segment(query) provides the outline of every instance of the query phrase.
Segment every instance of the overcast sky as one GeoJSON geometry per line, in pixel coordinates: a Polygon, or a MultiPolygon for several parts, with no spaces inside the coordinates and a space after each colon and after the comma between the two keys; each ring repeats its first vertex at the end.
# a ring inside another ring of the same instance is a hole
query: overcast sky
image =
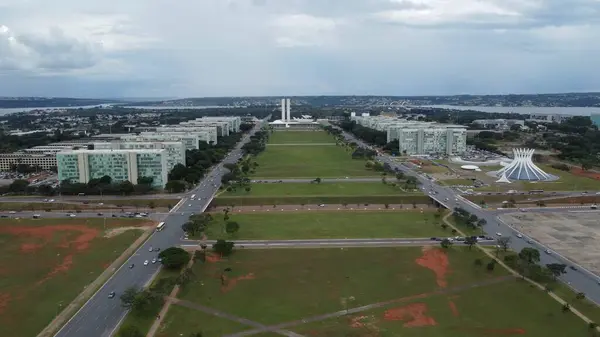
{"type": "Polygon", "coordinates": [[[574,91],[600,91],[600,0],[51,0],[0,0],[0,96],[146,97],[191,96],[361,94],[399,95],[569,92],[574,91]]]}

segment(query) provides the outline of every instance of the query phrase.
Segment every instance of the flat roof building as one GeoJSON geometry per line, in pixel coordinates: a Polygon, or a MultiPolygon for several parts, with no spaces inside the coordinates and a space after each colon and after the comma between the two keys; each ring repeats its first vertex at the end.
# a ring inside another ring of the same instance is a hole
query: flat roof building
{"type": "Polygon", "coordinates": [[[32,167],[38,167],[43,170],[52,170],[56,169],[57,164],[56,155],[53,153],[31,153],[18,152],[14,153],[6,153],[0,154],[0,171],[7,172],[12,170],[14,166],[21,164],[28,165],[32,167]]]}
{"type": "Polygon", "coordinates": [[[167,167],[170,171],[175,165],[180,164],[185,165],[186,158],[185,153],[186,148],[183,142],[132,142],[115,141],[111,142],[101,142],[93,144],[93,150],[129,150],[152,149],[163,149],[167,151],[167,167]]]}
{"type": "Polygon", "coordinates": [[[467,131],[465,126],[460,125],[444,124],[432,122],[412,121],[400,119],[394,117],[374,116],[354,116],[350,119],[360,125],[387,133],[387,142],[391,142],[395,140],[399,140],[399,152],[403,154],[410,155],[443,154],[449,155],[456,154],[463,154],[466,150],[466,145],[467,131]]]}
{"type": "Polygon", "coordinates": [[[200,135],[197,133],[165,133],[147,132],[143,132],[139,135],[130,135],[121,137],[121,140],[128,142],[159,142],[163,141],[170,142],[182,142],[187,150],[199,149],[200,142],[208,142],[209,135],[205,132],[204,135],[200,135]]]}
{"type": "Polygon", "coordinates": [[[147,149],[137,150],[73,150],[60,152],[56,154],[59,181],[69,180],[73,182],[86,183],[93,179],[98,179],[104,176],[110,176],[114,182],[118,182],[129,181],[134,184],[138,184],[138,179],[142,177],[149,177],[153,179],[152,186],[157,187],[164,188],[168,177],[167,156],[167,151],[163,149],[147,149]]]}
{"type": "MultiPolygon", "coordinates": [[[[172,126],[165,126],[156,128],[156,133],[166,134],[177,133],[198,133],[203,138],[207,139],[206,142],[210,144],[216,145],[218,136],[218,128],[215,126],[198,126],[190,127],[174,125],[172,126]]],[[[146,134],[146,132],[142,132],[141,134],[146,134]]]]}
{"type": "Polygon", "coordinates": [[[202,127],[216,127],[218,132],[218,136],[228,136],[230,133],[230,123],[226,121],[213,121],[193,120],[182,122],[177,127],[187,128],[202,127]]]}
{"type": "Polygon", "coordinates": [[[222,121],[223,122],[227,122],[229,125],[229,129],[231,133],[236,133],[240,131],[240,129],[242,122],[241,117],[227,116],[220,116],[216,117],[212,116],[205,116],[201,118],[196,118],[196,121],[205,121],[212,122],[216,121],[218,122],[222,121]]]}

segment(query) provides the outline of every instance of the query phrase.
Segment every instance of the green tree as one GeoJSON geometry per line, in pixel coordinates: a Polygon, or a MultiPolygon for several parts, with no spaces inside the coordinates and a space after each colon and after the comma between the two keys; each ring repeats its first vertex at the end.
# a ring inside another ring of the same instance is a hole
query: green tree
{"type": "Polygon", "coordinates": [[[496,240],[499,247],[505,252],[509,249],[510,245],[511,238],[509,237],[502,237],[496,240]]]}
{"type": "Polygon", "coordinates": [[[556,281],[556,278],[566,273],[566,266],[565,264],[553,263],[551,264],[546,264],[546,268],[550,271],[556,281]]]}
{"type": "Polygon", "coordinates": [[[443,239],[440,244],[441,244],[441,247],[446,249],[450,248],[453,244],[453,242],[448,239],[443,239]]]}
{"type": "Polygon", "coordinates": [[[233,221],[230,221],[226,223],[225,230],[228,234],[232,234],[237,232],[240,228],[240,226],[237,222],[233,221]]]}
{"type": "Polygon", "coordinates": [[[473,236],[469,236],[465,238],[465,244],[468,245],[470,251],[473,248],[471,247],[477,243],[477,238],[473,236]]]}
{"type": "Polygon", "coordinates": [[[120,297],[122,307],[129,309],[133,306],[136,297],[139,293],[139,290],[134,287],[130,287],[126,289],[120,297]]]}
{"type": "Polygon", "coordinates": [[[185,191],[186,187],[185,183],[179,180],[172,180],[168,182],[167,182],[165,186],[165,189],[170,193],[180,193],[184,191],[185,191]]]}
{"type": "Polygon", "coordinates": [[[183,286],[184,286],[190,282],[193,278],[195,274],[191,268],[185,268],[178,276],[176,280],[176,284],[183,286]]]}
{"type": "Polygon", "coordinates": [[[234,242],[227,241],[220,239],[214,244],[213,245],[213,250],[217,253],[223,256],[227,256],[231,254],[233,251],[234,246],[234,242]]]}
{"type": "Polygon", "coordinates": [[[158,256],[162,259],[162,263],[165,268],[172,269],[180,269],[188,263],[190,259],[190,253],[183,249],[178,247],[171,247],[164,250],[158,256]]]}

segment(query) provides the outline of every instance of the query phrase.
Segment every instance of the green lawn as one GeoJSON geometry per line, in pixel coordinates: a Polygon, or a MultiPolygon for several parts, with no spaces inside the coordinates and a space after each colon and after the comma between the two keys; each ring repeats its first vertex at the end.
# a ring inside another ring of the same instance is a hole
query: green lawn
{"type": "MultiPolygon", "coordinates": [[[[428,196],[421,194],[403,194],[399,193],[396,195],[357,195],[335,196],[267,196],[263,197],[253,196],[220,196],[216,198],[211,202],[211,206],[260,206],[283,205],[316,205],[320,204],[339,205],[347,204],[349,206],[359,204],[377,204],[381,205],[388,204],[400,204],[409,205],[415,203],[422,205],[427,205],[431,204],[431,200],[428,196]]],[[[292,184],[283,184],[287,186],[292,184]]]]}
{"type": "MultiPolygon", "coordinates": [[[[197,281],[188,285],[180,294],[179,298],[197,303],[265,324],[274,324],[337,311],[346,308],[341,302],[342,298],[355,297],[349,306],[353,307],[432,292],[439,288],[436,282],[436,276],[432,271],[416,264],[415,260],[424,255],[420,248],[369,248],[319,249],[251,250],[236,252],[228,259],[217,262],[195,263],[194,270],[197,281]],[[219,274],[227,268],[231,268],[227,275],[228,282],[222,287],[219,274]]],[[[450,272],[442,277],[449,288],[506,275],[501,269],[489,273],[473,266],[473,260],[483,254],[476,250],[470,251],[460,248],[449,250],[450,272]]],[[[206,321],[206,327],[210,326],[210,321],[206,321]]]]}
{"type": "Polygon", "coordinates": [[[172,305],[162,323],[156,336],[159,337],[179,337],[183,336],[187,337],[195,333],[201,332],[205,337],[212,336],[221,336],[238,332],[248,329],[248,327],[244,325],[222,318],[214,316],[192,309],[177,305],[172,305]]]}
{"type": "Polygon", "coordinates": [[[256,157],[256,161],[259,165],[253,179],[268,178],[308,178],[313,179],[318,177],[323,178],[360,177],[380,177],[379,173],[365,169],[365,161],[361,160],[353,160],[350,153],[338,146],[291,146],[275,146],[269,147],[263,152],[256,157]]]}
{"type": "MultiPolygon", "coordinates": [[[[110,238],[103,237],[103,219],[53,219],[31,220],[0,219],[0,261],[4,261],[0,267],[0,336],[34,336],[39,332],[92,281],[130,245],[140,235],[140,231],[128,231],[110,238]]],[[[107,228],[127,226],[137,226],[147,222],[134,219],[106,219],[107,228]]]]}
{"type": "Polygon", "coordinates": [[[473,185],[473,180],[467,179],[446,179],[442,180],[439,180],[438,182],[443,185],[449,186],[460,185],[470,186],[473,185]]]}
{"type": "Polygon", "coordinates": [[[354,196],[389,195],[406,194],[397,187],[393,187],[389,184],[384,184],[380,182],[358,182],[336,183],[329,183],[323,182],[319,184],[315,183],[256,183],[252,184],[250,193],[243,189],[239,189],[234,192],[227,192],[221,195],[224,197],[233,196],[262,197],[269,196],[275,197],[298,196],[354,196]]]}
{"type": "Polygon", "coordinates": [[[545,337],[550,336],[591,336],[586,324],[573,314],[561,312],[561,306],[542,291],[531,287],[523,281],[510,281],[498,284],[466,290],[458,294],[449,301],[448,296],[436,296],[419,300],[415,300],[395,306],[372,310],[361,314],[364,327],[351,328],[348,320],[359,315],[328,320],[300,326],[293,331],[314,336],[329,336],[333,333],[347,332],[348,335],[367,336],[376,332],[381,336],[424,337],[511,336],[545,337]],[[416,308],[420,307],[425,308],[424,316],[431,318],[436,325],[408,327],[403,326],[412,319],[408,314],[405,321],[386,319],[386,310],[389,314],[403,306],[416,308]],[[456,311],[451,310],[450,301],[454,304],[456,311]]]}
{"type": "MultiPolygon", "coordinates": [[[[490,272],[472,263],[478,258],[488,261],[479,250],[456,247],[446,250],[435,248],[426,253],[420,247],[387,248],[301,249],[236,251],[230,258],[194,264],[195,279],[180,293],[179,298],[266,325],[274,325],[341,311],[342,316],[305,324],[300,323],[284,328],[308,336],[400,336],[415,337],[526,336],[538,337],[559,336],[591,336],[586,324],[571,313],[561,313],[561,306],[542,291],[519,279],[506,278],[507,273],[498,266],[490,272]],[[344,315],[342,310],[356,308],[381,302],[380,306],[344,315]],[[437,273],[415,262],[426,257],[436,268],[437,273]],[[420,324],[429,322],[430,326],[405,326],[413,317],[420,324]]],[[[238,323],[227,324],[223,318],[210,317],[193,309],[177,307],[168,314],[159,337],[185,336],[192,332],[202,332],[205,337],[215,337],[244,330],[238,323]]],[[[276,336],[272,333],[260,333],[255,336],[276,336]]]]}
{"type": "Polygon", "coordinates": [[[325,132],[323,131],[276,131],[271,134],[269,140],[269,144],[290,144],[329,143],[334,143],[335,145],[336,140],[325,132]]]}
{"type": "Polygon", "coordinates": [[[224,232],[223,213],[213,213],[214,220],[207,230],[206,235],[211,239],[221,238],[274,240],[279,239],[315,239],[338,238],[395,238],[426,237],[450,235],[450,230],[444,230],[440,227],[441,219],[435,219],[435,212],[407,211],[388,211],[384,212],[370,211],[358,211],[346,212],[338,211],[294,213],[285,212],[277,213],[269,213],[263,212],[251,214],[246,213],[229,215],[229,221],[234,221],[240,224],[240,231],[234,234],[228,234],[224,232]]]}

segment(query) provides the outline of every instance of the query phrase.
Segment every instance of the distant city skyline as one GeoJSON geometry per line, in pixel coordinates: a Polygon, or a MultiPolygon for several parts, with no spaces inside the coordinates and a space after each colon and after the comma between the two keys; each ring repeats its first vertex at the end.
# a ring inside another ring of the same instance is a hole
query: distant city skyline
{"type": "Polygon", "coordinates": [[[281,96],[317,95],[433,95],[580,92],[600,91],[600,77],[593,66],[600,57],[597,42],[600,38],[600,3],[596,0],[561,1],[557,0],[354,0],[332,1],[290,0],[221,0],[162,2],[143,1],[55,0],[50,7],[42,0],[1,0],[0,5],[0,96],[117,97],[166,97],[281,96]]]}

